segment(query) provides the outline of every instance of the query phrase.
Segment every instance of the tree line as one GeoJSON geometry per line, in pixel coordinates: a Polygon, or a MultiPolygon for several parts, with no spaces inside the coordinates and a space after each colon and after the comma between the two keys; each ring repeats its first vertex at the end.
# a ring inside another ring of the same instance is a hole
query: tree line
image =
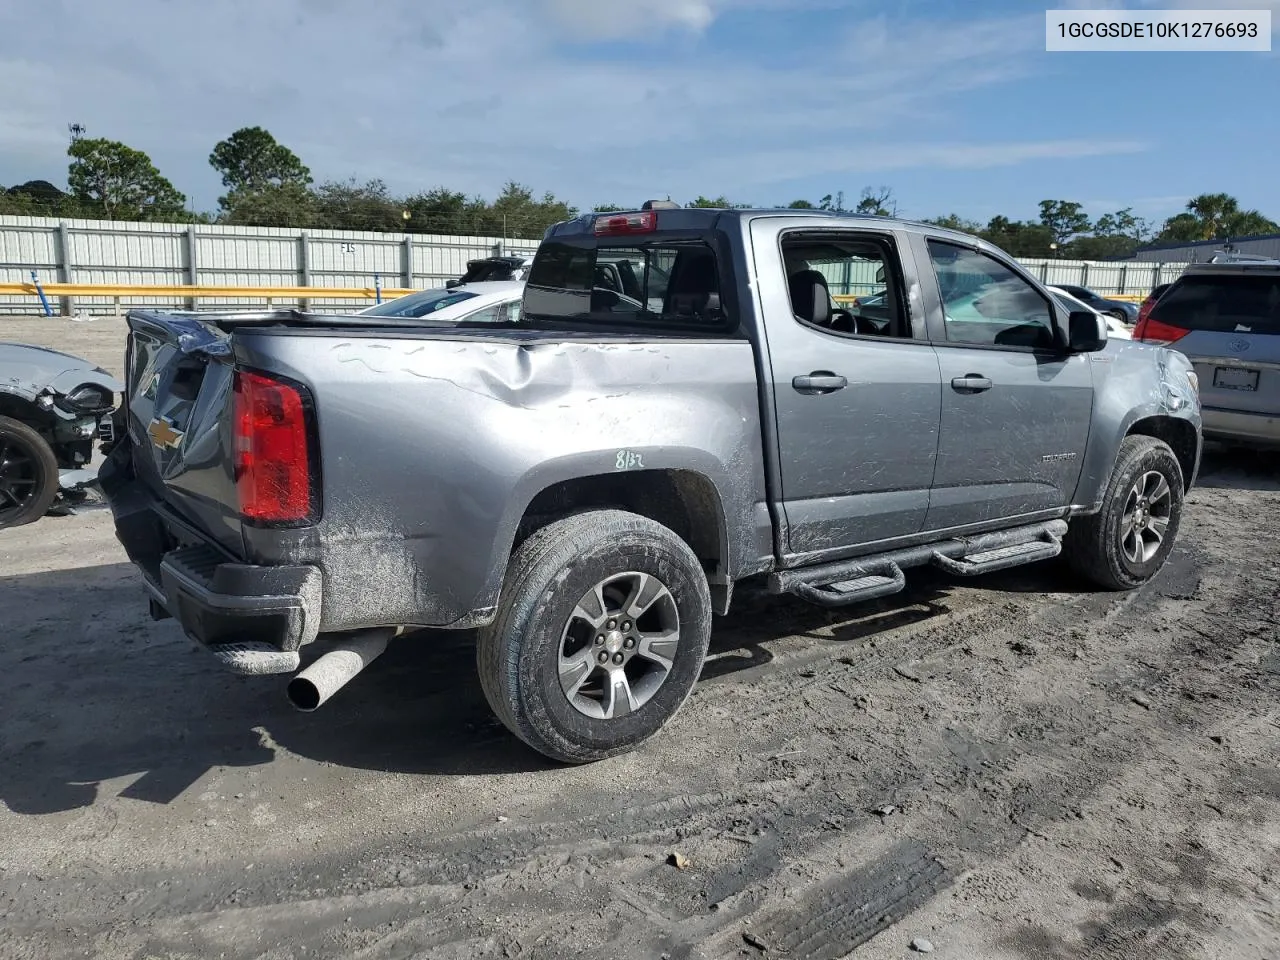
{"type": "MultiPolygon", "coordinates": [[[[39,216],[446,234],[538,239],[551,224],[577,216],[578,209],[548,192],[538,196],[522,183],[508,182],[493,201],[441,187],[405,196],[395,196],[381,179],[316,181],[301,158],[262,127],[243,127],[215,145],[208,159],[226,189],[215,212],[197,212],[144,152],[112,139],[86,137],[84,126],[71,124],[66,192],[44,179],[0,189],[0,213],[39,216]]],[[[1185,210],[1158,225],[1134,214],[1131,207],[1090,219],[1079,202],[1044,199],[1037,220],[1014,220],[997,215],[984,224],[951,214],[925,221],[980,236],[1020,258],[1061,257],[1093,260],[1128,256],[1144,244],[1221,240],[1280,231],[1280,225],[1223,192],[1192,197],[1185,210]]],[[[898,206],[891,187],[866,187],[855,200],[838,191],[815,202],[803,199],[775,206],[883,216],[897,216],[898,206]]],[[[757,206],[720,197],[700,196],[683,204],[688,207],[743,208],[757,206]]],[[[593,213],[630,209],[612,204],[598,204],[593,213]]]]}

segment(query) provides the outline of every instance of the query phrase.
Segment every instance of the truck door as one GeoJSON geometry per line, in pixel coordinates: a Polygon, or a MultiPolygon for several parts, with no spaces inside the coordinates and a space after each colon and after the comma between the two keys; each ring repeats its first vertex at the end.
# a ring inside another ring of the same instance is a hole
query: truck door
{"type": "Polygon", "coordinates": [[[780,493],[788,533],[784,549],[791,562],[823,560],[920,531],[926,518],[938,444],[941,386],[938,362],[917,310],[909,305],[918,298],[910,254],[905,265],[899,252],[907,248],[906,236],[896,231],[815,228],[812,223],[788,227],[785,219],[754,220],[752,234],[759,298],[767,342],[767,373],[772,385],[780,493]]]}
{"type": "Polygon", "coordinates": [[[936,346],[942,381],[942,415],[937,467],[926,530],[935,531],[977,523],[1033,516],[1069,505],[1079,477],[1091,419],[1093,396],[1091,357],[1066,353],[1055,330],[1054,308],[1046,295],[1012,265],[984,251],[918,234],[912,238],[928,310],[929,332],[936,346]]]}

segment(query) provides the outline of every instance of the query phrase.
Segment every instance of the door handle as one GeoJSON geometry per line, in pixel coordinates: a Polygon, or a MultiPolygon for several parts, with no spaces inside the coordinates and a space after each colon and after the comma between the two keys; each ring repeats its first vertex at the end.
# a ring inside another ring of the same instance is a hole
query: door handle
{"type": "Polygon", "coordinates": [[[824,394],[834,392],[847,386],[847,379],[843,376],[837,375],[827,371],[817,371],[806,376],[796,376],[792,382],[793,388],[803,394],[824,394]]]}
{"type": "Polygon", "coordinates": [[[976,374],[969,374],[963,377],[958,377],[951,380],[952,388],[959,392],[972,393],[983,392],[992,388],[993,384],[990,379],[976,374]]]}

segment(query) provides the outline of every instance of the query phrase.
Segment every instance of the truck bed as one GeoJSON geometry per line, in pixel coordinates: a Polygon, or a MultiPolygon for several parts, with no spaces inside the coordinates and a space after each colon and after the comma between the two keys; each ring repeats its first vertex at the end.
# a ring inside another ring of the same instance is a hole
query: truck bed
{"type": "Polygon", "coordinates": [[[369,325],[367,318],[308,317],[298,314],[195,316],[136,312],[129,315],[127,440],[117,450],[104,481],[130,493],[112,495],[125,544],[160,557],[183,542],[199,540],[215,552],[205,563],[255,567],[288,566],[318,570],[324,599],[313,626],[323,632],[388,625],[475,626],[492,617],[505,564],[523,517],[541,493],[592,475],[633,484],[668,468],[696,471],[711,481],[737,513],[723,519],[739,555],[727,563],[758,567],[773,552],[764,488],[756,374],[750,342],[423,325],[369,325]],[[235,468],[234,379],[239,370],[297,386],[306,403],[316,497],[314,518],[288,524],[257,522],[242,515],[235,468]]]}

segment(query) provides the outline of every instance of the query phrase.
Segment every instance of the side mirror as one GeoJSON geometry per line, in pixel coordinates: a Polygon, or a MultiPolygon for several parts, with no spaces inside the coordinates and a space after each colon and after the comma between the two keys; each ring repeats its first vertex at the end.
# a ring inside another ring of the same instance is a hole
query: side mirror
{"type": "Polygon", "coordinates": [[[445,285],[446,289],[453,289],[461,285],[463,281],[456,279],[446,281],[445,285]]]}
{"type": "Polygon", "coordinates": [[[877,271],[875,275],[875,282],[880,285],[884,285],[886,276],[884,267],[882,265],[877,271]]]}
{"type": "Polygon", "coordinates": [[[1096,314],[1084,311],[1072,311],[1069,315],[1068,346],[1071,353],[1097,352],[1104,349],[1107,341],[1107,332],[1104,319],[1096,314]]]}

